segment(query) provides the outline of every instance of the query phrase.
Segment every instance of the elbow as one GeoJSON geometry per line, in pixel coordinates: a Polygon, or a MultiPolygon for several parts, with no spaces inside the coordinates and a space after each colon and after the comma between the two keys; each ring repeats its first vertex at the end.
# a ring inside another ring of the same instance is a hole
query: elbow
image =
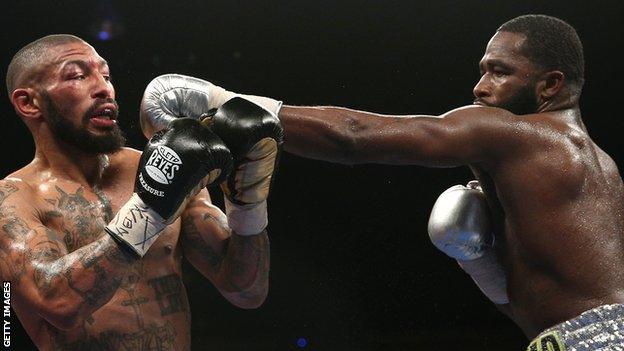
{"type": "Polygon", "coordinates": [[[64,301],[51,303],[47,301],[44,308],[39,314],[48,322],[57,329],[65,331],[73,329],[79,326],[84,321],[84,317],[80,313],[80,309],[74,304],[64,301]]]}
{"type": "Polygon", "coordinates": [[[77,315],[66,315],[62,316],[59,316],[59,318],[52,319],[48,319],[48,322],[53,326],[59,330],[64,331],[68,331],[74,329],[82,324],[84,320],[83,318],[78,318],[77,315]]]}
{"type": "Polygon", "coordinates": [[[59,330],[70,330],[80,325],[85,319],[87,312],[83,301],[72,294],[68,294],[62,289],[55,289],[53,288],[40,293],[39,308],[38,307],[39,315],[59,330]]]}
{"type": "Polygon", "coordinates": [[[268,295],[268,289],[258,292],[242,292],[233,294],[231,293],[225,296],[228,300],[231,303],[235,306],[242,309],[251,310],[256,309],[262,306],[266,300],[268,295]]]}
{"type": "Polygon", "coordinates": [[[264,294],[255,296],[252,297],[248,297],[238,303],[234,304],[239,308],[249,310],[257,309],[261,307],[264,303],[266,301],[267,295],[268,294],[264,294]]]}

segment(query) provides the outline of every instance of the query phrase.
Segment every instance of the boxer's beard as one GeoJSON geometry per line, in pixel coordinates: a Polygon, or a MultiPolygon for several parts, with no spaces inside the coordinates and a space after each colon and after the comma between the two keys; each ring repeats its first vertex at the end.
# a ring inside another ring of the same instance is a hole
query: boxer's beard
{"type": "Polygon", "coordinates": [[[516,94],[515,94],[505,102],[495,107],[503,108],[517,115],[532,114],[537,112],[538,108],[538,103],[537,99],[534,94],[535,88],[535,84],[530,84],[520,89],[516,94]]]}
{"type": "Polygon", "coordinates": [[[110,103],[111,101],[104,99],[98,99],[88,110],[83,116],[78,125],[76,125],[66,118],[61,111],[51,99],[47,93],[42,92],[42,100],[49,117],[49,125],[52,132],[58,139],[68,144],[76,147],[80,150],[88,154],[111,153],[119,151],[125,144],[125,137],[123,133],[117,125],[111,128],[109,132],[101,135],[95,135],[90,133],[87,128],[90,118],[98,107],[104,103],[110,103]]]}

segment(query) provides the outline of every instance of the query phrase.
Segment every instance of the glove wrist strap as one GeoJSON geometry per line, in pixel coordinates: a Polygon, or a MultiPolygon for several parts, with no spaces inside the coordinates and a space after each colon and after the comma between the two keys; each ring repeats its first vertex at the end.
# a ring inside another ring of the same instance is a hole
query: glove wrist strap
{"type": "Polygon", "coordinates": [[[247,236],[259,234],[265,229],[268,224],[267,202],[265,200],[258,203],[243,205],[239,205],[232,203],[229,199],[225,198],[225,203],[226,213],[228,220],[229,227],[238,235],[247,236]]]}
{"type": "Polygon", "coordinates": [[[258,105],[274,114],[277,117],[282,106],[282,101],[276,100],[272,98],[261,96],[242,94],[237,94],[237,95],[246,99],[258,105]]]}
{"type": "Polygon", "coordinates": [[[144,203],[135,192],[132,197],[123,206],[117,213],[111,222],[106,226],[105,230],[117,241],[122,242],[135,252],[138,256],[143,257],[149,248],[155,241],[159,235],[166,226],[162,217],[152,209],[144,203]]]}

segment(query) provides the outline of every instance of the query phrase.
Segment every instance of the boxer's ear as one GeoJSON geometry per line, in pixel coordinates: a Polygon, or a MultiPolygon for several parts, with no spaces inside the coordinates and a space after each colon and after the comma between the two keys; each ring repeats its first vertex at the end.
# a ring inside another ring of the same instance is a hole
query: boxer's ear
{"type": "Polygon", "coordinates": [[[31,88],[20,88],[13,91],[11,95],[11,101],[14,107],[17,114],[23,118],[30,119],[36,119],[40,117],[42,113],[41,106],[41,100],[35,89],[31,88]]]}
{"type": "Polygon", "coordinates": [[[560,71],[548,71],[543,74],[540,78],[537,84],[537,92],[539,97],[543,100],[549,100],[559,92],[563,88],[565,81],[565,75],[560,71]]]}

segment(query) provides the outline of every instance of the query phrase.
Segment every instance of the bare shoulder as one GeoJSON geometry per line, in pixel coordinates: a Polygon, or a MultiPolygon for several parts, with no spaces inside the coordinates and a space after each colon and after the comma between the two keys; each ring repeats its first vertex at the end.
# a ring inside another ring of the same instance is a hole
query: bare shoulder
{"type": "Polygon", "coordinates": [[[509,111],[502,108],[477,105],[467,105],[449,111],[439,116],[446,121],[456,121],[466,125],[483,128],[498,128],[502,126],[515,127],[519,124],[533,123],[532,118],[533,118],[539,115],[517,115],[509,111]]]}
{"type": "Polygon", "coordinates": [[[136,171],[140,158],[142,153],[134,148],[124,147],[119,151],[109,156],[110,164],[110,168],[115,170],[116,172],[120,171],[124,173],[129,171],[132,172],[136,171]]]}
{"type": "Polygon", "coordinates": [[[453,118],[464,119],[466,118],[471,120],[478,121],[484,119],[491,120],[492,118],[497,119],[508,119],[517,116],[512,113],[506,110],[501,108],[477,105],[467,105],[448,111],[439,117],[446,118],[453,118]]]}
{"type": "Polygon", "coordinates": [[[110,156],[112,160],[116,160],[120,162],[137,161],[138,163],[138,161],[141,156],[142,152],[138,150],[128,147],[123,147],[120,151],[110,156]]]}
{"type": "Polygon", "coordinates": [[[459,108],[448,112],[441,116],[450,129],[461,131],[457,134],[467,136],[463,141],[470,141],[482,146],[482,153],[490,155],[489,159],[498,159],[508,157],[514,157],[521,153],[528,151],[532,152],[541,145],[545,145],[544,136],[552,134],[544,133],[544,129],[549,129],[548,121],[539,114],[529,115],[517,115],[504,109],[493,107],[473,105],[459,108]]]}
{"type": "Polygon", "coordinates": [[[536,129],[547,128],[561,129],[565,124],[557,120],[556,113],[540,113],[521,115],[517,115],[505,109],[494,107],[475,105],[470,105],[454,109],[440,116],[446,120],[453,120],[460,121],[464,124],[482,128],[487,128],[491,129],[505,127],[508,129],[524,131],[530,132],[536,129]]]}
{"type": "Polygon", "coordinates": [[[443,119],[443,123],[452,128],[458,128],[471,134],[475,138],[483,141],[487,140],[491,140],[497,143],[502,141],[506,143],[516,139],[522,140],[527,136],[517,137],[533,129],[529,126],[537,120],[534,115],[516,115],[502,108],[474,105],[457,108],[439,116],[443,119]]]}
{"type": "Polygon", "coordinates": [[[611,179],[615,179],[622,187],[622,181],[620,173],[617,165],[615,161],[609,154],[603,150],[597,145],[593,144],[597,152],[598,158],[602,168],[607,172],[605,172],[611,179]]]}
{"type": "Polygon", "coordinates": [[[458,108],[445,113],[440,117],[450,121],[454,120],[466,126],[470,126],[477,129],[481,132],[486,132],[490,130],[507,134],[507,136],[521,136],[522,139],[529,135],[541,136],[545,128],[548,129],[558,130],[562,132],[566,125],[551,113],[539,113],[523,115],[517,115],[507,110],[501,108],[475,105],[471,105],[458,108]]]}
{"type": "Polygon", "coordinates": [[[42,200],[38,197],[36,192],[32,185],[22,179],[12,177],[0,180],[0,250],[6,249],[12,240],[19,234],[25,234],[31,230],[29,224],[38,217],[42,204],[42,200]]]}
{"type": "Polygon", "coordinates": [[[11,202],[25,202],[32,203],[36,198],[36,193],[34,188],[28,181],[21,178],[11,176],[0,180],[0,206],[3,206],[7,199],[11,198],[11,202]]]}

